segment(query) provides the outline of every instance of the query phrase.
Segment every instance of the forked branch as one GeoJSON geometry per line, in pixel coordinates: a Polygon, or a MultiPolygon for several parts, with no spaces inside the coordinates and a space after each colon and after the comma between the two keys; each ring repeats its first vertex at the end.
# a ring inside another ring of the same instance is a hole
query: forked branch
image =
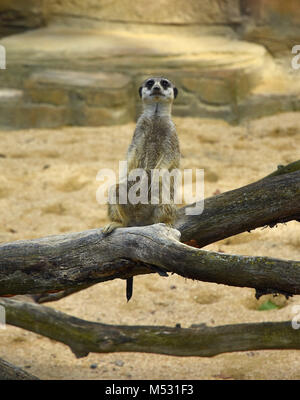
{"type": "Polygon", "coordinates": [[[252,287],[263,292],[279,292],[287,294],[300,294],[300,261],[288,261],[265,257],[247,257],[209,252],[193,248],[179,242],[194,239],[201,246],[247,230],[253,229],[257,227],[300,218],[300,169],[295,172],[274,176],[206,200],[203,214],[196,216],[185,216],[183,208],[176,227],[181,233],[181,239],[179,232],[160,224],[149,226],[118,229],[108,237],[103,237],[101,229],[96,229],[73,234],[54,236],[38,239],[13,242],[0,245],[0,295],[29,294],[66,290],[76,291],[96,283],[117,278],[125,279],[133,275],[153,273],[153,266],[188,278],[231,285],[252,287]]]}

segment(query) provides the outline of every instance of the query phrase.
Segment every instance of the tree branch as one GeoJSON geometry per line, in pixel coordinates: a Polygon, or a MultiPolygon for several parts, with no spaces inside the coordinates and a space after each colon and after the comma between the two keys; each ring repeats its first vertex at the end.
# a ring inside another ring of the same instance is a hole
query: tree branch
{"type": "Polygon", "coordinates": [[[18,367],[15,366],[0,358],[0,380],[38,380],[38,378],[24,371],[18,367]]]}
{"type": "Polygon", "coordinates": [[[1,245],[0,276],[0,294],[25,294],[59,290],[72,287],[80,287],[117,278],[126,278],[136,275],[154,272],[148,265],[155,266],[165,271],[175,273],[187,278],[235,286],[250,287],[262,290],[271,290],[287,294],[300,294],[300,261],[288,261],[265,257],[246,257],[205,251],[191,247],[179,242],[180,233],[176,230],[168,227],[162,223],[143,227],[134,227],[118,229],[107,237],[103,237],[101,230],[97,229],[68,235],[52,236],[47,238],[15,242],[1,245]]]}
{"type": "Polygon", "coordinates": [[[262,179],[267,179],[274,176],[277,176],[293,172],[298,171],[300,170],[300,160],[293,162],[288,164],[284,166],[282,165],[278,165],[277,170],[276,170],[262,179]]]}
{"type": "Polygon", "coordinates": [[[116,352],[133,352],[156,353],[177,356],[197,356],[208,357],[227,352],[272,349],[300,349],[300,339],[299,332],[291,327],[291,321],[279,322],[256,323],[229,325],[214,327],[208,327],[204,324],[191,326],[190,328],[170,327],[161,326],[157,327],[147,326],[116,326],[86,321],[68,315],[48,307],[6,299],[0,299],[0,304],[6,308],[6,319],[8,323],[42,335],[63,343],[70,347],[77,357],[87,356],[91,352],[103,353],[116,352]]]}
{"type": "MultiPolygon", "coordinates": [[[[278,260],[265,257],[246,257],[204,252],[178,243],[179,235],[173,230],[169,230],[159,225],[146,227],[117,229],[110,237],[104,238],[100,229],[66,235],[52,236],[39,239],[13,242],[0,245],[0,295],[30,294],[68,290],[67,295],[96,283],[117,278],[125,279],[138,274],[153,273],[151,266],[156,266],[189,278],[232,285],[253,287],[263,292],[281,292],[287,294],[300,294],[299,267],[299,262],[278,260]]],[[[184,216],[185,208],[181,209],[181,215],[176,226],[182,232],[181,240],[186,241],[192,238],[201,246],[259,226],[300,218],[300,170],[291,173],[287,165],[285,174],[267,178],[233,191],[227,192],[206,200],[203,214],[194,216],[184,216]]],[[[61,298],[63,294],[52,294],[56,298],[61,298]]]]}
{"type": "MultiPolygon", "coordinates": [[[[284,166],[278,166],[277,170],[253,184],[205,200],[205,206],[203,215],[190,217],[185,215],[186,206],[179,211],[179,217],[176,226],[182,233],[181,240],[187,243],[192,239],[194,245],[200,247],[232,235],[261,226],[268,224],[272,227],[278,223],[282,222],[286,222],[293,219],[300,220],[300,218],[297,214],[299,210],[297,200],[297,187],[299,187],[299,177],[297,174],[295,182],[293,175],[288,181],[284,178],[279,180],[280,186],[278,192],[273,189],[278,189],[276,181],[271,181],[270,185],[266,185],[265,180],[269,179],[273,177],[293,172],[300,171],[300,160],[284,166]],[[283,185],[288,186],[291,179],[295,186],[289,187],[290,193],[281,188],[283,185]],[[284,208],[287,203],[296,207],[292,210],[288,210],[284,208]],[[286,201],[282,205],[283,197],[283,192],[286,197],[286,201]],[[272,201],[272,207],[268,207],[270,198],[272,201]],[[262,190],[267,193],[261,196],[262,190]],[[264,218],[263,222],[261,219],[261,214],[264,218]],[[240,199],[245,199],[244,204],[240,199]],[[244,209],[247,214],[242,214],[244,209]],[[247,199],[253,198],[251,202],[247,199]]],[[[33,296],[34,300],[39,303],[55,301],[67,296],[84,288],[77,287],[65,290],[58,293],[47,293],[33,296]]],[[[266,289],[262,290],[255,290],[258,298],[260,294],[273,293],[272,289],[266,289]]],[[[86,287],[93,285],[89,284],[86,287]]]]}
{"type": "MultiPolygon", "coordinates": [[[[108,237],[103,237],[101,229],[10,243],[0,245],[0,295],[52,292],[56,299],[100,282],[117,278],[125,279],[131,276],[156,272],[154,268],[178,274],[187,278],[230,285],[251,287],[263,292],[278,292],[286,294],[300,294],[300,262],[263,257],[246,257],[199,250],[179,242],[180,232],[160,224],[148,226],[118,229],[108,237]],[[63,293],[54,293],[66,289],[63,293]]],[[[135,327],[113,326],[84,321],[45,307],[0,298],[0,304],[6,308],[7,323],[27,329],[67,344],[78,357],[86,355],[91,351],[101,352],[138,351],[184,356],[188,355],[211,356],[225,352],[264,349],[298,349],[300,345],[298,332],[292,328],[289,321],[273,323],[228,325],[213,328],[205,326],[186,329],[163,327],[135,327]]],[[[300,218],[300,171],[296,171],[268,177],[245,187],[205,200],[204,214],[197,216],[185,216],[185,207],[181,211],[177,226],[182,234],[181,240],[195,239],[202,246],[235,234],[261,226],[274,224],[300,218]]]]}
{"type": "Polygon", "coordinates": [[[188,206],[181,208],[179,218],[175,226],[182,234],[181,240],[185,242],[193,239],[201,247],[225,238],[266,225],[274,226],[278,223],[294,220],[300,221],[300,170],[296,170],[295,172],[272,176],[267,177],[261,180],[243,187],[209,198],[204,200],[204,212],[200,215],[185,215],[185,211],[188,206]]]}

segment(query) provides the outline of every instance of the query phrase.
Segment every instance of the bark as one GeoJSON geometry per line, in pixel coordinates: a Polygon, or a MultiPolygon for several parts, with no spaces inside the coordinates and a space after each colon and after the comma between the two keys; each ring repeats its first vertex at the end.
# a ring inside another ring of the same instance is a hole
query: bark
{"type": "Polygon", "coordinates": [[[38,380],[38,378],[24,371],[18,367],[15,366],[0,358],[0,380],[38,380]]]}
{"type": "Polygon", "coordinates": [[[189,328],[159,326],[155,327],[149,326],[117,326],[85,321],[44,306],[16,301],[9,299],[0,299],[0,305],[6,307],[7,323],[29,330],[63,343],[70,347],[77,357],[87,356],[91,352],[103,353],[116,352],[132,352],[155,353],[177,356],[197,356],[208,357],[227,352],[272,349],[300,349],[300,338],[298,330],[292,328],[291,321],[241,324],[209,327],[204,324],[194,325],[189,328]]]}
{"type": "Polygon", "coordinates": [[[180,233],[176,230],[168,227],[163,224],[156,224],[148,226],[118,229],[108,237],[103,237],[100,229],[92,230],[68,235],[52,236],[48,238],[22,241],[1,245],[0,278],[0,294],[25,294],[59,290],[69,287],[86,287],[87,283],[96,283],[117,278],[126,279],[134,275],[152,273],[153,269],[149,264],[167,272],[173,272],[187,278],[235,286],[250,287],[262,290],[270,290],[290,294],[300,294],[300,261],[288,261],[265,257],[246,257],[207,251],[191,247],[179,242],[180,233]]]}
{"type": "Polygon", "coordinates": [[[267,179],[270,177],[276,176],[293,172],[298,171],[300,170],[300,160],[296,161],[286,165],[287,166],[279,165],[278,164],[277,170],[276,170],[270,174],[263,178],[263,179],[267,179]]]}
{"type": "Polygon", "coordinates": [[[183,241],[195,240],[200,247],[204,246],[234,235],[268,225],[272,227],[278,223],[287,222],[292,220],[296,220],[300,221],[300,170],[290,173],[285,173],[279,170],[281,174],[267,177],[261,180],[238,189],[226,192],[216,196],[204,200],[204,212],[200,215],[191,216],[185,215],[185,211],[188,206],[181,208],[179,218],[175,226],[182,234],[181,239],[183,241]]]}

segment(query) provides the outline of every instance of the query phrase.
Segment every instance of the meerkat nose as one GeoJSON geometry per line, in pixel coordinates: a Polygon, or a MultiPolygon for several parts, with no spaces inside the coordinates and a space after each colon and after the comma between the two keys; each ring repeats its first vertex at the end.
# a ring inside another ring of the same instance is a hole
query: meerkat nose
{"type": "Polygon", "coordinates": [[[160,87],[156,86],[157,87],[153,87],[152,91],[152,95],[156,95],[161,94],[161,90],[160,87]]]}

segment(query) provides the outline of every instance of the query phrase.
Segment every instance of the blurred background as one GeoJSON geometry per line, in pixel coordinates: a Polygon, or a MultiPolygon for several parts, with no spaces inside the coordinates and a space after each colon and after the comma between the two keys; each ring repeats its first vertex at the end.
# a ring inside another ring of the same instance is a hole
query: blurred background
{"type": "Polygon", "coordinates": [[[300,110],[300,87],[299,76],[291,67],[291,49],[296,44],[300,44],[300,4],[298,0],[187,0],[134,1],[127,0],[0,0],[0,42],[7,50],[7,69],[0,72],[0,128],[53,128],[69,125],[96,126],[127,123],[135,120],[139,111],[138,106],[137,89],[144,77],[153,74],[165,75],[174,80],[180,91],[180,95],[174,107],[174,115],[223,119],[232,123],[285,111],[300,110]]]}
{"type": "MultiPolygon", "coordinates": [[[[100,184],[95,178],[102,167],[118,171],[118,161],[124,159],[140,109],[138,89],[142,80],[150,75],[164,75],[176,84],[180,92],[174,103],[173,112],[181,149],[181,168],[204,168],[205,198],[249,184],[273,172],[280,164],[284,165],[300,159],[300,71],[292,68],[292,47],[300,43],[300,0],[103,0],[0,0],[0,44],[6,48],[6,68],[0,70],[0,243],[79,231],[100,227],[108,222],[105,204],[97,204],[96,193],[100,184]]],[[[128,304],[125,295],[125,281],[119,279],[99,284],[50,304],[54,308],[83,319],[110,324],[174,326],[179,323],[183,327],[203,323],[213,326],[238,323],[292,320],[293,306],[300,304],[300,296],[289,297],[268,295],[256,300],[254,289],[234,287],[184,279],[174,274],[166,278],[152,274],[134,277],[134,295],[128,304]]],[[[78,360],[66,345],[9,325],[1,334],[0,357],[44,379],[300,379],[299,354],[294,350],[240,352],[208,358],[191,357],[184,358],[138,353],[91,354],[78,360]]],[[[292,221],[273,228],[255,229],[206,246],[205,250],[236,254],[300,260],[300,224],[292,221]]]]}

